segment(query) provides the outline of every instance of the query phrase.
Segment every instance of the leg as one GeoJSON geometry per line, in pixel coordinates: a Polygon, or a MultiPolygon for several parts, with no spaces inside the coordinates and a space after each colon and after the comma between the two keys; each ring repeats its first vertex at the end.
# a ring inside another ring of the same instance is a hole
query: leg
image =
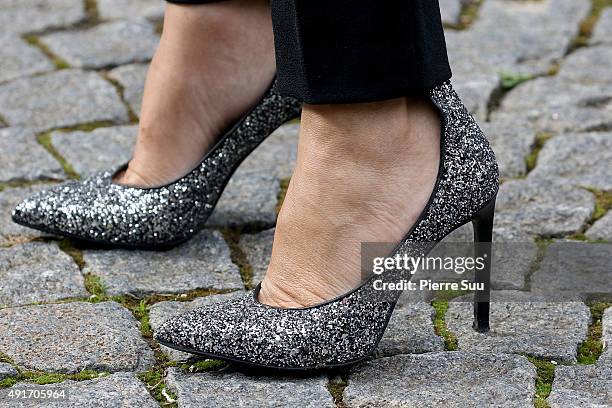
{"type": "Polygon", "coordinates": [[[407,233],[425,206],[434,186],[439,164],[440,146],[440,118],[424,94],[424,90],[450,77],[437,2],[429,0],[410,2],[393,2],[383,7],[370,1],[322,3],[315,1],[272,2],[275,30],[290,34],[276,37],[279,80],[286,92],[312,103],[304,105],[297,163],[277,224],[271,262],[260,293],[260,302],[283,307],[298,307],[312,305],[332,298],[357,286],[360,279],[360,242],[397,242],[407,233]]]}
{"type": "MultiPolygon", "coordinates": [[[[118,177],[118,182],[131,185],[155,185],[173,181],[191,169],[220,136],[220,132],[246,112],[258,99],[270,83],[275,73],[273,38],[269,6],[267,0],[233,0],[207,4],[168,4],[166,12],[163,32],[159,47],[153,59],[147,78],[140,121],[140,127],[134,154],[127,170],[118,177]]],[[[197,0],[188,3],[202,3],[197,0]]]]}

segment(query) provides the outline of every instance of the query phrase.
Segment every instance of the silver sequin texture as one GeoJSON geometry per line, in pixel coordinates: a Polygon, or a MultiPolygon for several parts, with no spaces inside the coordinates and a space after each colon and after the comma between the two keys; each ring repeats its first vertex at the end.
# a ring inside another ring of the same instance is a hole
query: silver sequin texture
{"type": "Polygon", "coordinates": [[[13,212],[13,219],[18,223],[48,232],[100,243],[132,247],[155,247],[170,246],[186,240],[202,228],[217,202],[230,177],[241,161],[271,133],[286,121],[298,116],[302,106],[297,100],[279,95],[274,83],[257,106],[226,134],[195,169],[175,182],[158,188],[135,188],[114,184],[112,178],[114,172],[108,171],[95,174],[81,181],[70,181],[38,193],[19,204],[13,212]]]}
{"type": "MultiPolygon", "coordinates": [[[[373,286],[367,282],[359,288],[337,299],[320,305],[301,309],[280,309],[261,304],[257,300],[258,288],[238,299],[206,306],[171,319],[164,324],[156,334],[156,338],[164,344],[221,358],[269,367],[289,369],[306,369],[349,364],[364,358],[374,350],[383,334],[396,302],[387,298],[384,302],[374,293],[373,286]]],[[[472,219],[475,213],[496,195],[498,187],[498,169],[494,154],[482,132],[462,103],[449,82],[430,91],[431,99],[442,111],[446,123],[442,145],[441,171],[429,205],[398,249],[399,253],[411,251],[423,243],[437,242],[458,226],[472,219]]]]}

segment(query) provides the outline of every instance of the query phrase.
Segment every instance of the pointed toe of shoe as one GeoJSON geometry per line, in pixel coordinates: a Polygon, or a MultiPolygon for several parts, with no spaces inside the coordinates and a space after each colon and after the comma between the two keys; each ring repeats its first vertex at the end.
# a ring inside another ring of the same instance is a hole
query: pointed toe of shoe
{"type": "Polygon", "coordinates": [[[79,182],[71,181],[41,191],[25,199],[15,207],[12,213],[12,220],[19,224],[53,234],[87,238],[80,232],[88,230],[88,223],[86,217],[87,212],[92,206],[87,199],[87,194],[76,194],[84,188],[79,182]]]}
{"type": "Polygon", "coordinates": [[[32,228],[48,231],[52,229],[52,226],[50,210],[50,204],[48,200],[50,197],[51,193],[44,192],[47,194],[42,194],[40,193],[27,198],[18,204],[14,209],[12,213],[12,220],[18,224],[32,228]]]}

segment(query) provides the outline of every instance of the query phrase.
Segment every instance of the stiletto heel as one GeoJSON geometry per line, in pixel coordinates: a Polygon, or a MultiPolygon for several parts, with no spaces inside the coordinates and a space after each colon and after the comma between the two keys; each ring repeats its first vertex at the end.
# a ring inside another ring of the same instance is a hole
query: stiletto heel
{"type": "Polygon", "coordinates": [[[474,233],[475,258],[483,258],[484,268],[475,271],[475,280],[478,288],[483,284],[483,289],[475,291],[474,298],[474,319],[473,328],[477,331],[483,333],[489,331],[490,289],[490,276],[492,257],[492,236],[495,206],[496,196],[489,203],[477,213],[472,221],[474,233]]]}
{"type": "Polygon", "coordinates": [[[164,249],[178,244],[195,235],[205,224],[233,173],[242,161],[264,140],[275,130],[288,120],[298,117],[301,111],[301,102],[293,98],[279,95],[275,79],[256,105],[222,134],[219,140],[194,168],[184,176],[170,183],[160,186],[140,188],[113,183],[114,175],[126,169],[127,163],[114,171],[100,172],[80,181],[70,181],[43,191],[25,200],[15,208],[12,217],[16,223],[49,233],[103,245],[147,249],[164,249]]]}
{"type": "MultiPolygon", "coordinates": [[[[399,291],[385,292],[384,296],[376,289],[379,276],[374,275],[353,290],[326,302],[311,307],[288,309],[265,305],[257,300],[261,284],[249,293],[230,301],[208,305],[169,320],[155,333],[155,338],[165,346],[211,358],[238,362],[263,367],[296,370],[339,367],[360,362],[375,350],[385,331],[399,297],[399,291]]],[[[494,154],[486,138],[453,89],[449,81],[429,91],[431,102],[439,109],[443,122],[441,138],[440,165],[435,187],[426,206],[416,222],[389,256],[418,255],[429,251],[446,236],[462,225],[474,220],[476,241],[490,243],[495,197],[498,190],[498,169],[494,154]]],[[[485,284],[484,298],[477,298],[477,328],[484,330],[488,327],[489,262],[484,271],[475,278],[485,284]]],[[[404,279],[403,273],[385,269],[385,277],[404,279]]],[[[393,279],[388,282],[399,282],[393,279]]]]}

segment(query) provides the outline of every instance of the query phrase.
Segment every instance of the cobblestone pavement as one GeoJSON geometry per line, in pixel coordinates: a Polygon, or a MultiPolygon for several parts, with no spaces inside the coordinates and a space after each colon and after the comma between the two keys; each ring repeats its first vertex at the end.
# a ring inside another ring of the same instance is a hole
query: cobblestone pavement
{"type": "MultiPolygon", "coordinates": [[[[120,164],[129,158],[146,71],[159,37],[163,8],[162,0],[0,0],[0,407],[29,406],[6,398],[7,391],[27,388],[66,389],[70,400],[30,405],[58,407],[248,406],[303,407],[577,407],[612,407],[612,352],[604,346],[612,341],[612,307],[598,296],[612,292],[612,75],[612,2],[608,0],[440,0],[456,87],[489,136],[499,159],[503,180],[497,206],[495,241],[521,243],[520,251],[504,253],[494,260],[492,330],[484,335],[472,331],[469,295],[453,299],[451,293],[432,293],[413,299],[403,298],[376,353],[367,362],[343,371],[304,376],[284,376],[246,371],[214,361],[199,361],[186,354],[158,347],[151,334],[166,318],[199,305],[230,297],[252,287],[262,278],[269,258],[277,209],[294,162],[299,124],[286,124],[245,161],[231,181],[207,227],[191,241],[168,252],[113,251],[88,247],[19,227],[10,221],[10,211],[21,198],[50,184],[120,164]],[[564,291],[578,285],[581,298],[560,302],[534,296],[547,290],[564,291]]],[[[458,230],[451,239],[470,240],[470,226],[458,230]]]]}

